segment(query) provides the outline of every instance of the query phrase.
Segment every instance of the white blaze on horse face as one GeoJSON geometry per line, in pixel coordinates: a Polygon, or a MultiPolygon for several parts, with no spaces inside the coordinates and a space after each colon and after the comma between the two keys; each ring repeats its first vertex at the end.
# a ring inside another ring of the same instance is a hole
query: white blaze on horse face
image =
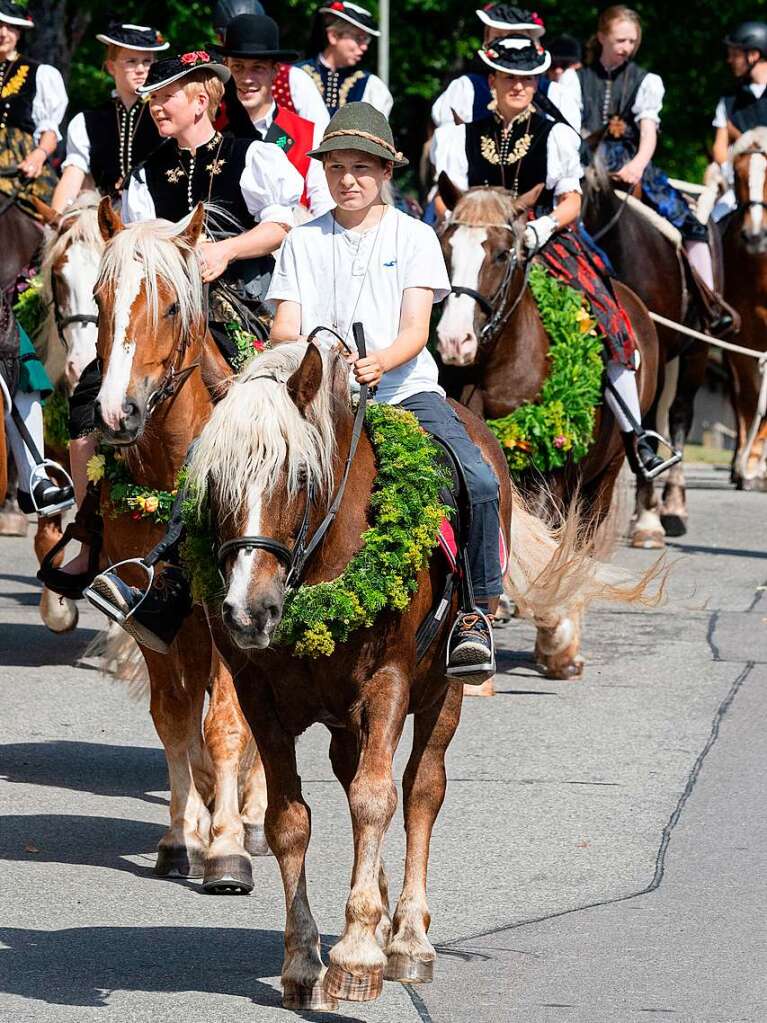
{"type": "Polygon", "coordinates": [[[128,338],[128,331],[131,321],[131,310],[141,288],[143,277],[142,266],[136,261],[132,261],[126,268],[117,285],[114,300],[114,315],[113,340],[106,373],[102,382],[98,397],[103,422],[111,429],[117,431],[121,427],[136,345],[134,340],[128,338]]]}
{"type": "MultiPolygon", "coordinates": [[[[100,254],[78,240],[69,247],[66,260],[59,270],[61,303],[61,313],[63,317],[74,315],[97,315],[98,311],[93,294],[99,270],[100,254]]],[[[64,375],[71,394],[85,367],[96,358],[97,329],[95,323],[73,323],[65,327],[63,340],[66,350],[64,375]]]]}
{"type": "Polygon", "coordinates": [[[753,153],[749,161],[749,201],[754,204],[750,206],[749,215],[750,229],[749,233],[755,236],[761,233],[764,214],[763,204],[765,200],[764,192],[765,180],[767,169],[767,157],[760,153],[753,153]]]}
{"type": "MultiPolygon", "coordinates": [[[[475,300],[469,296],[451,294],[447,300],[437,328],[438,346],[441,358],[446,364],[467,365],[472,364],[476,356],[478,342],[474,328],[474,324],[477,307],[475,300]]],[[[483,244],[487,239],[487,231],[483,228],[458,226],[449,241],[451,252],[451,285],[458,287],[465,287],[478,290],[479,278],[486,255],[483,244]]]]}
{"type": "MultiPolygon", "coordinates": [[[[240,615],[247,615],[252,568],[254,561],[253,552],[241,550],[237,552],[232,567],[226,601],[230,605],[235,616],[240,615]]],[[[251,536],[260,535],[262,510],[262,495],[256,488],[251,486],[248,492],[248,515],[244,535],[251,536]]]]}

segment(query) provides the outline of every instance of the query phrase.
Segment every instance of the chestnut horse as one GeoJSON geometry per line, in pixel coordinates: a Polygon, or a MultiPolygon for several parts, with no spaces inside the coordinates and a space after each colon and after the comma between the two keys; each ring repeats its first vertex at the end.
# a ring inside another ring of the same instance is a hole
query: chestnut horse
{"type": "MultiPolygon", "coordinates": [[[[767,128],[757,128],[743,134],[734,145],[733,159],[738,210],[726,223],[723,244],[727,271],[726,298],[739,312],[743,321],[737,343],[758,352],[767,352],[767,171],[767,128]]],[[[733,459],[732,478],[740,490],[767,490],[767,421],[764,417],[764,389],[767,384],[756,359],[733,352],[725,352],[725,359],[730,371],[732,399],[737,425],[737,448],[733,459]]]]}
{"type": "MultiPolygon", "coordinates": [[[[587,171],[584,180],[583,223],[609,258],[619,279],[641,298],[648,309],[678,323],[700,330],[702,326],[695,305],[690,299],[690,284],[679,237],[672,240],[674,229],[647,207],[640,207],[637,201],[616,194],[611,179],[597,160],[587,171]]],[[[693,420],[695,396],[704,382],[709,346],[662,325],[657,329],[660,349],[655,398],[642,421],[647,429],[659,430],[659,404],[664,393],[668,363],[677,358],[676,382],[669,382],[674,392],[668,411],[669,438],[676,449],[683,452],[693,420]]],[[[666,475],[660,501],[653,481],[638,481],[636,489],[636,517],[632,529],[632,546],[644,548],[663,548],[666,536],[680,536],[686,534],[688,517],[683,462],[678,462],[666,475]]],[[[715,261],[718,291],[722,290],[721,259],[715,261]]]]}
{"type": "MultiPolygon", "coordinates": [[[[95,291],[99,315],[97,349],[103,376],[96,406],[103,442],[119,450],[136,481],[150,488],[172,491],[190,445],[213,410],[212,394],[231,374],[208,330],[203,307],[203,290],[195,248],[203,226],[203,205],[178,224],[155,220],[124,227],[106,197],[98,208],[99,227],[106,243],[95,291]]],[[[215,653],[202,607],[196,606],[165,656],[142,647],[149,675],[151,716],[165,749],[170,777],[170,827],[159,843],[156,871],[161,875],[202,876],[205,890],[251,890],[253,872],[243,844],[244,822],[256,852],[261,848],[264,804],[263,777],[257,756],[245,782],[244,806],[240,814],[237,776],[245,753],[253,754],[249,730],[240,710],[229,673],[215,653]],[[210,686],[210,707],[201,732],[204,698],[210,686]]],[[[146,555],[163,535],[163,527],[146,518],[134,521],[129,514],[109,515],[104,515],[104,550],[111,563],[146,555]]],[[[146,580],[140,573],[135,580],[145,586],[146,580]]]]}
{"type": "MultiPolygon", "coordinates": [[[[298,657],[271,641],[283,615],[287,578],[316,535],[317,548],[300,569],[300,582],[314,584],[335,579],[354,555],[369,524],[371,492],[377,475],[375,455],[364,430],[354,453],[355,417],[350,405],[348,364],[337,352],[323,353],[311,343],[280,344],[249,364],[214,411],[195,446],[188,470],[193,494],[208,503],[223,584],[221,603],[209,599],[207,609],[216,645],[230,667],[240,701],[263,758],[267,784],[266,836],[281,869],[287,913],[282,981],[285,1008],[331,1010],[337,998],[363,1001],[379,996],[384,978],[412,983],[431,979],[436,953],[426,934],[431,920],[425,894],[430,836],[446,790],[445,754],[459,721],[463,687],[445,679],[445,645],[456,608],[451,602],[436,641],[417,663],[415,633],[443,591],[447,566],[437,553],[417,577],[417,590],[405,612],[382,611],[373,627],[358,630],[320,659],[298,657]],[[310,812],[302,794],[295,753],[295,738],[317,721],[329,728],[331,766],[347,795],[352,821],[354,864],[343,935],[331,950],[327,975],[320,955],[319,934],[308,903],[305,860],[310,834],[310,812]],[[391,920],[381,853],[383,839],[397,804],[392,764],[408,713],[414,715],[413,748],[403,779],[406,855],[403,891],[391,920]],[[327,521],[329,507],[339,512],[327,521]]],[[[587,558],[579,560],[571,537],[558,543],[549,528],[517,504],[501,449],[482,422],[468,410],[456,406],[471,436],[500,479],[500,522],[510,555],[509,584],[514,597],[541,615],[556,604],[563,582],[582,591],[597,584],[587,558]]]]}

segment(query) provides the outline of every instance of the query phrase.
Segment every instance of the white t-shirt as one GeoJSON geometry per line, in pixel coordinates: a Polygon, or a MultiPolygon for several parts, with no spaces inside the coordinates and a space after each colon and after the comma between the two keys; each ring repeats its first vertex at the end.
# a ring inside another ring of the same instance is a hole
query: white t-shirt
{"type": "MultiPolygon", "coordinates": [[[[434,290],[434,302],[440,301],[450,292],[450,283],[439,242],[431,227],[391,207],[387,207],[379,225],[362,233],[336,225],[332,212],[292,229],[284,241],[279,252],[267,299],[297,302],[301,305],[301,334],[308,334],[316,327],[337,325],[338,332],[351,342],[353,321],[364,325],[368,352],[381,351],[391,346],[399,331],[403,294],[407,288],[429,288],[434,290]]],[[[445,394],[438,382],[437,365],[425,347],[415,358],[383,375],[375,400],[389,404],[398,404],[411,395],[426,391],[445,394]]],[[[336,342],[331,334],[317,337],[330,344],[336,342]]]]}

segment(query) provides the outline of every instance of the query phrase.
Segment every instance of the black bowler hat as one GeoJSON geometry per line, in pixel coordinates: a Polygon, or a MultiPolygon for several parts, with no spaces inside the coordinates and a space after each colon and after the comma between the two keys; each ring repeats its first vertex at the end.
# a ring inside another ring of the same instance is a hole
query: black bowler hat
{"type": "Polygon", "coordinates": [[[31,16],[27,12],[24,7],[9,0],[0,0],[0,22],[19,28],[30,28],[34,27],[34,22],[31,16]]]}
{"type": "Polygon", "coordinates": [[[290,62],[297,59],[298,51],[280,49],[279,29],[277,23],[268,15],[241,14],[232,19],[227,26],[223,46],[218,47],[216,53],[221,56],[271,60],[281,62],[290,62]]]}
{"type": "Polygon", "coordinates": [[[528,38],[519,36],[506,36],[495,40],[477,53],[481,60],[493,70],[512,75],[523,76],[535,76],[544,73],[551,65],[551,58],[549,53],[539,47],[528,38]]]}
{"type": "Polygon", "coordinates": [[[125,49],[140,51],[151,51],[156,52],[163,51],[169,48],[169,44],[158,30],[149,26],[143,26],[111,21],[105,32],[97,34],[97,40],[107,45],[115,45],[125,49]]]}
{"type": "Polygon", "coordinates": [[[565,34],[551,40],[547,46],[551,56],[553,65],[566,66],[582,62],[582,48],[580,43],[575,37],[565,34]]]}
{"type": "Polygon", "coordinates": [[[193,72],[202,71],[216,76],[225,84],[231,76],[231,72],[225,65],[212,61],[208,53],[204,51],[191,51],[180,56],[156,61],[151,66],[145,83],[136,89],[138,95],[147,95],[179,80],[193,72]]]}

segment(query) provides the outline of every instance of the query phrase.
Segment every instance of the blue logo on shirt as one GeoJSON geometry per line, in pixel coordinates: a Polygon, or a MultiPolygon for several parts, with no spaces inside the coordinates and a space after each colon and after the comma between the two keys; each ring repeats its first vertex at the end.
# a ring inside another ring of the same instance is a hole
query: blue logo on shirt
{"type": "Polygon", "coordinates": [[[382,264],[386,268],[390,268],[396,266],[397,261],[396,258],[382,264]]]}

